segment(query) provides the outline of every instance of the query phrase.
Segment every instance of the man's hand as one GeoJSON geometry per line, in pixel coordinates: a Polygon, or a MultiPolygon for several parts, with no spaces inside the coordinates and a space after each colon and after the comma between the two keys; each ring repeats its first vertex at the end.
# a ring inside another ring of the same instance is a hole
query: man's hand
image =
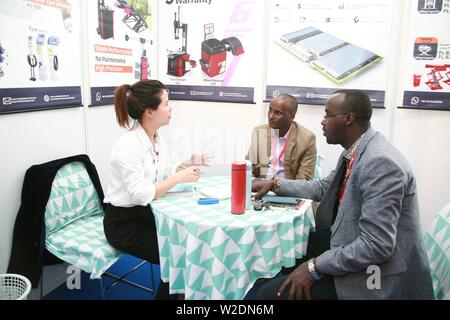
{"type": "Polygon", "coordinates": [[[252,192],[258,192],[252,197],[255,199],[259,199],[264,195],[268,193],[273,187],[273,180],[267,180],[263,181],[259,181],[252,183],[252,192]]]}
{"type": "Polygon", "coordinates": [[[283,283],[278,292],[278,296],[281,296],[286,289],[290,286],[289,297],[290,300],[295,300],[293,299],[302,300],[303,294],[304,294],[308,300],[311,300],[310,288],[314,282],[314,280],[308,270],[307,262],[304,262],[292,272],[289,276],[283,283]]]}

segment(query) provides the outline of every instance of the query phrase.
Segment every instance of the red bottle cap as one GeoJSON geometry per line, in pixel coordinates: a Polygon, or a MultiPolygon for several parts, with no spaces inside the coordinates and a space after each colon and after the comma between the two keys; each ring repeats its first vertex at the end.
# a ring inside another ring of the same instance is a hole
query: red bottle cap
{"type": "Polygon", "coordinates": [[[236,161],[232,163],[232,170],[244,170],[245,172],[246,168],[246,162],[244,161],[236,161]]]}

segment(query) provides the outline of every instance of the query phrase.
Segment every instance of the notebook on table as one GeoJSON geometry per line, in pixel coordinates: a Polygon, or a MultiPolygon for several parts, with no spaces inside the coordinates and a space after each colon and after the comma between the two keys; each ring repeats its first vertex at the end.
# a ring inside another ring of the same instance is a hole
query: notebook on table
{"type": "Polygon", "coordinates": [[[262,201],[264,202],[268,202],[272,204],[285,205],[291,206],[295,206],[303,199],[293,197],[279,196],[265,195],[267,196],[262,197],[262,201]]]}
{"type": "Polygon", "coordinates": [[[212,198],[216,198],[220,200],[223,200],[231,198],[231,186],[229,185],[224,185],[226,186],[214,187],[205,187],[199,190],[198,191],[198,192],[207,197],[212,198]]]}

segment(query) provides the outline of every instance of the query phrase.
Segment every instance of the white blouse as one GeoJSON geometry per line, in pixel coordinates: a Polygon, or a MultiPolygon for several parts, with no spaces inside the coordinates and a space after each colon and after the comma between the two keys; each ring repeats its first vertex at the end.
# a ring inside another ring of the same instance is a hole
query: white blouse
{"type": "Polygon", "coordinates": [[[135,126],[120,137],[113,147],[110,158],[110,180],[105,195],[104,202],[121,207],[145,206],[151,202],[155,196],[155,184],[165,179],[169,176],[175,173],[177,165],[172,165],[165,141],[157,132],[154,149],[146,133],[137,120],[135,126]]]}

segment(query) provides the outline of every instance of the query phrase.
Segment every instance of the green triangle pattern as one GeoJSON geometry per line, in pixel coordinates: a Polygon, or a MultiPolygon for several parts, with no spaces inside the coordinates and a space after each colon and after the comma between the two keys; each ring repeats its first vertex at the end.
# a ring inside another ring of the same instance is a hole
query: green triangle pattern
{"type": "Polygon", "coordinates": [[[46,233],[47,235],[60,229],[76,220],[88,215],[94,215],[99,214],[103,215],[103,210],[94,187],[84,166],[81,162],[75,162],[67,164],[58,170],[53,182],[50,196],[46,208],[45,216],[46,224],[46,233]]]}
{"type": "MultiPolygon", "coordinates": [[[[260,213],[250,210],[243,215],[234,215],[230,213],[230,199],[222,200],[217,205],[201,206],[196,203],[201,194],[190,194],[186,196],[168,196],[152,202],[152,208],[156,218],[158,229],[158,239],[160,244],[161,272],[161,279],[168,280],[173,290],[186,293],[186,299],[242,299],[259,277],[277,274],[283,265],[291,264],[306,253],[308,234],[310,230],[314,230],[314,220],[311,208],[311,201],[307,201],[301,211],[276,208],[260,213]],[[178,270],[184,270],[182,277],[178,270]]],[[[212,188],[230,184],[230,177],[210,177],[200,179],[196,186],[197,190],[207,187],[212,188]]]]}
{"type": "Polygon", "coordinates": [[[188,261],[196,265],[200,265],[200,257],[203,249],[204,243],[200,243],[200,245],[195,249],[191,252],[189,254],[187,257],[188,261]]]}
{"type": "MultiPolygon", "coordinates": [[[[183,289],[184,287],[184,281],[183,272],[182,268],[174,271],[177,273],[177,276],[175,277],[175,281],[171,281],[170,286],[171,289],[174,290],[183,289]]],[[[171,270],[173,271],[175,270],[171,270]]]]}
{"type": "Polygon", "coordinates": [[[205,269],[207,270],[211,270],[213,264],[215,259],[214,258],[210,258],[205,260],[201,262],[200,262],[199,266],[200,266],[205,269]]]}
{"type": "Polygon", "coordinates": [[[99,215],[95,215],[79,219],[46,236],[46,247],[52,254],[90,274],[92,279],[100,278],[103,273],[113,264],[119,259],[122,253],[110,246],[104,235],[103,224],[103,216],[99,215]]]}
{"type": "Polygon", "coordinates": [[[204,276],[205,271],[203,269],[198,275],[198,276],[195,281],[190,285],[195,288],[199,288],[201,286],[204,276]]]}
{"type": "Polygon", "coordinates": [[[177,224],[174,224],[174,225],[169,232],[170,236],[171,244],[180,244],[179,235],[177,227],[177,224]]]}
{"type": "Polygon", "coordinates": [[[436,216],[431,225],[428,232],[425,233],[424,240],[429,260],[433,284],[435,299],[441,300],[444,299],[450,299],[450,204],[447,204],[436,216]]]}
{"type": "Polygon", "coordinates": [[[46,231],[46,246],[48,250],[61,259],[91,274],[91,278],[99,278],[103,272],[118,260],[122,253],[110,246],[105,237],[103,227],[103,210],[95,188],[82,162],[74,162],[65,165],[59,169],[53,181],[50,195],[46,207],[45,217],[46,231]]]}

